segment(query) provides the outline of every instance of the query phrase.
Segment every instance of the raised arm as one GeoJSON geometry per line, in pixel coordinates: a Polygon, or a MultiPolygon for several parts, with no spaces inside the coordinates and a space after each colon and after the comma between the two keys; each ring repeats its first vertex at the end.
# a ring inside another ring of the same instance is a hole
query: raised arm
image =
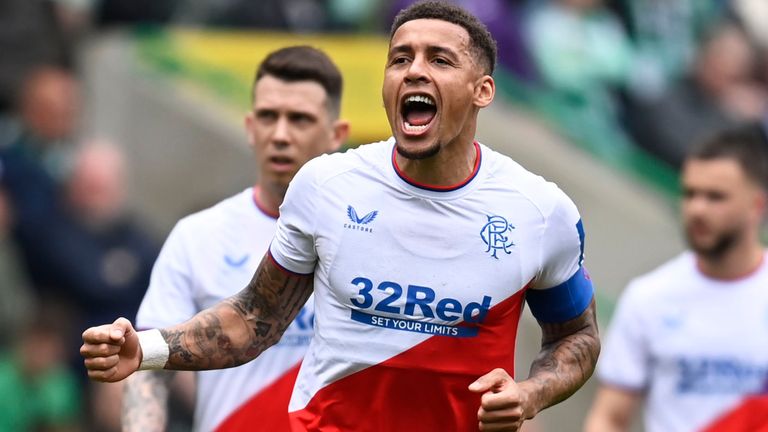
{"type": "MultiPolygon", "coordinates": [[[[178,370],[201,370],[227,368],[242,364],[254,358],[279,340],[285,330],[298,313],[312,292],[312,275],[300,275],[289,272],[280,267],[267,254],[260,264],[254,277],[244,290],[216,305],[199,313],[185,323],[159,330],[167,347],[168,358],[162,368],[178,370]]],[[[115,323],[91,328],[83,333],[84,344],[81,349],[89,377],[98,381],[115,382],[123,379],[138,369],[143,357],[143,351],[136,332],[126,319],[118,319],[115,323]]]]}

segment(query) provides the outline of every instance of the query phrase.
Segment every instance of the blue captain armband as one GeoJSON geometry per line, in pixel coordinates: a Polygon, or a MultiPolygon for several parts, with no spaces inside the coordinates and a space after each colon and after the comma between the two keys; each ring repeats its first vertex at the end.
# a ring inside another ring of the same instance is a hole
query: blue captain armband
{"type": "Polygon", "coordinates": [[[526,300],[535,318],[541,322],[551,323],[564,322],[575,318],[582,314],[590,305],[594,291],[592,283],[583,267],[580,267],[578,271],[568,280],[557,286],[545,290],[528,289],[526,293],[526,300]]]}

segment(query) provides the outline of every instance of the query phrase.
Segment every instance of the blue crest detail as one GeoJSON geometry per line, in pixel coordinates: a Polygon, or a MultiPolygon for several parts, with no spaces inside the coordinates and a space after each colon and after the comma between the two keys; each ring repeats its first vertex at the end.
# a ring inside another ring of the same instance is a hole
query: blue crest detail
{"type": "Polygon", "coordinates": [[[493,258],[498,259],[497,253],[500,249],[507,254],[511,254],[508,248],[514,245],[507,232],[511,231],[515,227],[508,223],[506,219],[500,216],[487,216],[488,220],[481,230],[480,234],[482,239],[487,246],[486,252],[491,254],[493,258]]]}
{"type": "Polygon", "coordinates": [[[361,218],[357,216],[356,210],[350,205],[348,205],[347,214],[350,220],[354,223],[363,225],[368,224],[374,220],[378,214],[378,211],[373,211],[367,214],[361,218]]]}
{"type": "Polygon", "coordinates": [[[224,259],[227,264],[232,267],[236,268],[240,267],[247,262],[250,256],[249,254],[245,254],[244,256],[238,259],[235,259],[227,255],[224,256],[224,259]]]}

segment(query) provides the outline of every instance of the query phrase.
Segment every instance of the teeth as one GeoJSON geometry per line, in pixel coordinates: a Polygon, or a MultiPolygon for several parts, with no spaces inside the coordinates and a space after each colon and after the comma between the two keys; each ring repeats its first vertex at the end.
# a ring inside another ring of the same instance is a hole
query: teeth
{"type": "Polygon", "coordinates": [[[425,130],[429,125],[430,124],[424,125],[412,125],[405,121],[404,123],[405,129],[406,131],[411,132],[417,132],[425,130]]]}
{"type": "Polygon", "coordinates": [[[422,95],[414,95],[408,97],[405,102],[407,103],[418,102],[424,103],[430,105],[435,105],[435,103],[430,97],[422,95]]]}

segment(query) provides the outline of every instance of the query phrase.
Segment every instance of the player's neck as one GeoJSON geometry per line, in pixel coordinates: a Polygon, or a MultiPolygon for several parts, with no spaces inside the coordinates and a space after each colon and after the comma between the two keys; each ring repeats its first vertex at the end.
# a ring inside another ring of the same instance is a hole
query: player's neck
{"type": "Polygon", "coordinates": [[[464,143],[454,142],[445,146],[434,156],[424,159],[408,159],[399,154],[395,154],[397,168],[410,179],[425,185],[445,187],[460,184],[464,182],[473,175],[479,155],[479,150],[471,139],[464,143]]]}
{"type": "Polygon", "coordinates": [[[284,190],[276,190],[272,188],[260,181],[254,187],[254,200],[259,208],[266,214],[276,217],[279,215],[279,208],[284,198],[285,194],[284,190]]]}
{"type": "Polygon", "coordinates": [[[700,271],[706,276],[710,278],[727,281],[741,279],[749,276],[759,269],[763,263],[765,252],[761,244],[758,241],[746,242],[742,245],[735,246],[727,251],[723,255],[716,257],[711,257],[697,253],[697,265],[700,271]]]}

